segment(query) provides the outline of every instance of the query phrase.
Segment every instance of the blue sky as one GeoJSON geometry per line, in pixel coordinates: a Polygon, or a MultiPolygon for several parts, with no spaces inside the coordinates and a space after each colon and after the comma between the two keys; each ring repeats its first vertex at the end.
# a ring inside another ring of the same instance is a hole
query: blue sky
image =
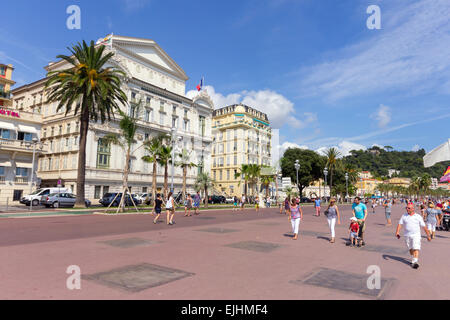
{"type": "Polygon", "coordinates": [[[81,40],[95,40],[112,32],[119,35],[153,39],[183,68],[190,78],[187,84],[187,91],[192,90],[204,74],[207,88],[218,108],[229,104],[241,102],[266,112],[275,128],[279,128],[282,146],[297,146],[322,151],[325,147],[337,146],[345,155],[350,149],[389,145],[399,150],[425,149],[429,151],[447,139],[450,116],[450,0],[309,0],[195,1],[127,0],[93,1],[77,0],[49,0],[43,1],[15,0],[3,4],[5,14],[0,29],[0,61],[15,65],[14,79],[19,86],[45,77],[44,67],[59,54],[67,53],[67,47],[81,40]],[[73,3],[81,7],[81,30],[68,30],[66,8],[73,3]],[[381,10],[381,30],[369,30],[365,24],[370,15],[365,12],[369,5],[378,5],[381,10]]]}

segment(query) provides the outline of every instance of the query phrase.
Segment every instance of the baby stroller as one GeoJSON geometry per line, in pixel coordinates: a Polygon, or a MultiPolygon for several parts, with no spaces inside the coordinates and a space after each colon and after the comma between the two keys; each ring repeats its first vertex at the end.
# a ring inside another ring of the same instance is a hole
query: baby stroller
{"type": "Polygon", "coordinates": [[[446,231],[449,231],[450,229],[450,211],[448,210],[443,210],[442,225],[442,229],[446,231]]]}

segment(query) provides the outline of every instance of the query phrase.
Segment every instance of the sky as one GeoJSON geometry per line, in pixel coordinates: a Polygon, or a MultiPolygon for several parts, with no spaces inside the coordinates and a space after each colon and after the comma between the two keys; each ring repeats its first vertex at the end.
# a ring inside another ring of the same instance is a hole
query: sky
{"type": "Polygon", "coordinates": [[[45,77],[44,67],[58,55],[68,53],[67,48],[82,40],[96,40],[109,34],[153,39],[177,62],[190,78],[187,82],[186,95],[192,97],[201,78],[205,77],[205,88],[218,108],[237,103],[242,103],[267,113],[273,128],[280,130],[280,142],[283,150],[289,147],[299,147],[323,152],[330,147],[337,147],[343,156],[353,149],[365,149],[374,146],[391,146],[397,150],[431,150],[447,140],[450,115],[450,0],[232,0],[226,1],[208,0],[178,1],[146,0],[48,0],[44,1],[16,0],[3,3],[4,14],[0,30],[0,62],[13,64],[15,68],[13,76],[17,87],[45,77]],[[67,29],[66,22],[70,15],[66,11],[70,5],[78,5],[81,11],[81,29],[67,29]],[[366,12],[371,4],[380,7],[380,29],[368,29],[367,20],[372,21],[373,11],[366,12]]]}

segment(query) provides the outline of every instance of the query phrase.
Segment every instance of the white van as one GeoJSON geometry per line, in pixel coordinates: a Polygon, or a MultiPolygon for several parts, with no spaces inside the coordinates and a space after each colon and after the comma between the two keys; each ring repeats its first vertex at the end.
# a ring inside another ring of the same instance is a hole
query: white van
{"type": "Polygon", "coordinates": [[[63,187],[52,187],[50,188],[45,188],[39,189],[29,195],[24,196],[20,199],[20,203],[24,204],[28,206],[29,206],[31,201],[33,206],[38,206],[40,202],[42,196],[44,196],[48,195],[52,193],[71,193],[71,189],[63,187]]]}

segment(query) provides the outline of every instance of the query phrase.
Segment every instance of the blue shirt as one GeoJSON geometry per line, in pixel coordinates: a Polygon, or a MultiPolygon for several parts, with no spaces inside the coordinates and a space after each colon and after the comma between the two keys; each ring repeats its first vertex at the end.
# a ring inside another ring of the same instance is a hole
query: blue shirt
{"type": "Polygon", "coordinates": [[[315,201],[315,205],[316,207],[320,207],[321,201],[320,199],[316,200],[315,201]]]}
{"type": "Polygon", "coordinates": [[[357,206],[354,202],[351,209],[355,211],[355,217],[358,219],[364,219],[365,213],[364,215],[364,210],[367,210],[367,208],[365,204],[361,203],[360,202],[357,206]]]}

